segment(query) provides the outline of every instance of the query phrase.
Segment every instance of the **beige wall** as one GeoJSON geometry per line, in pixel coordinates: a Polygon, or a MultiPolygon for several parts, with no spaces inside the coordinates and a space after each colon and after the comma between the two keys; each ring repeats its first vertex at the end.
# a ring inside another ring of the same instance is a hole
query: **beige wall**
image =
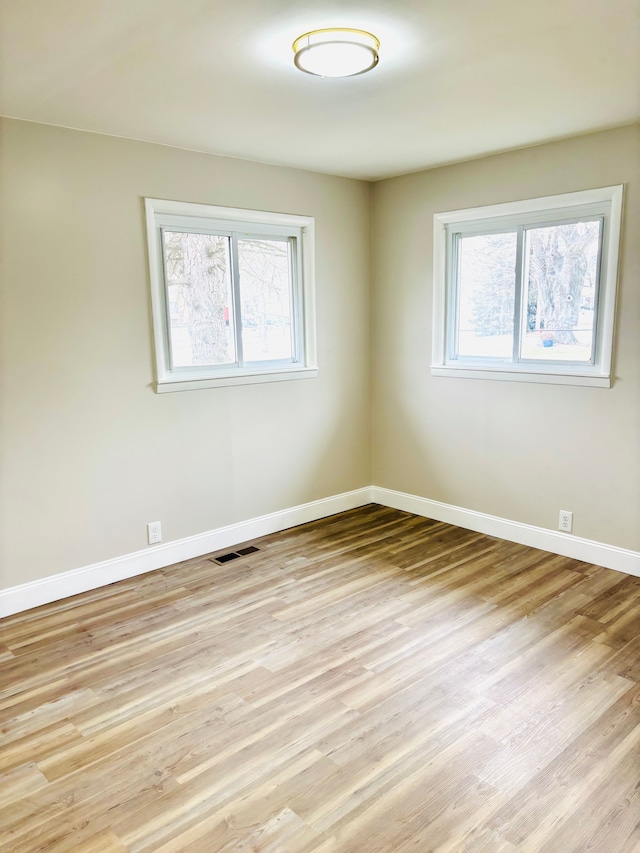
{"type": "Polygon", "coordinates": [[[0,589],[146,548],[146,522],[161,519],[166,542],[372,483],[555,530],[559,508],[573,510],[576,535],[640,550],[640,286],[640,129],[625,128],[380,182],[365,183],[5,119],[0,134],[1,436],[0,589]],[[430,377],[431,336],[432,217],[435,212],[624,182],[625,208],[615,356],[615,384],[611,390],[430,377]],[[319,374],[318,379],[158,395],[152,390],[153,362],[142,197],[146,196],[306,214],[316,217],[319,374]],[[371,471],[370,258],[374,258],[373,477],[371,471]],[[373,207],[373,251],[371,255],[369,214],[373,207]]]}
{"type": "Polygon", "coordinates": [[[587,136],[379,182],[373,189],[373,269],[374,273],[373,368],[374,425],[373,470],[374,484],[522,522],[556,530],[559,509],[573,510],[575,535],[623,547],[640,550],[640,129],[636,126],[587,136]],[[435,377],[430,376],[433,213],[566,192],[622,183],[626,184],[616,329],[614,386],[609,389],[435,377]]]}
{"type": "Polygon", "coordinates": [[[367,183],[9,120],[1,124],[0,244],[2,297],[2,544],[0,589],[145,548],[147,521],[162,520],[165,542],[370,484],[370,187],[367,183]],[[143,196],[312,215],[316,218],[318,357],[320,372],[317,379],[156,395],[152,389],[153,368],[143,196]]]}

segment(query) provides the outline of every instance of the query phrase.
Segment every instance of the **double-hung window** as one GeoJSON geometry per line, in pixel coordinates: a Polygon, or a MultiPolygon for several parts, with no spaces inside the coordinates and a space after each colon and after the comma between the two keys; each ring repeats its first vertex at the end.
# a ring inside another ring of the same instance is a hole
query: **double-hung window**
{"type": "Polygon", "coordinates": [[[158,392],[309,377],[316,374],[313,290],[313,219],[309,217],[159,200],[145,199],[147,223],[158,392]]]}
{"type": "Polygon", "coordinates": [[[622,197],[622,186],[618,186],[439,214],[434,217],[434,330],[432,374],[439,375],[593,385],[609,388],[610,380],[622,197]]]}

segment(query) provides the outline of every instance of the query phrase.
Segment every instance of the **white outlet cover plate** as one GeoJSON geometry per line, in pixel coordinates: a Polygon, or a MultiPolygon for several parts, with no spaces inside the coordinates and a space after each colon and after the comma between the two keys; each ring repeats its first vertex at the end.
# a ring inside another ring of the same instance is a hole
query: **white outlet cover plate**
{"type": "Polygon", "coordinates": [[[147,523],[148,544],[156,544],[162,541],[161,522],[147,523]]]}
{"type": "Polygon", "coordinates": [[[571,532],[572,528],[572,512],[560,510],[559,515],[559,529],[566,532],[571,532]]]}

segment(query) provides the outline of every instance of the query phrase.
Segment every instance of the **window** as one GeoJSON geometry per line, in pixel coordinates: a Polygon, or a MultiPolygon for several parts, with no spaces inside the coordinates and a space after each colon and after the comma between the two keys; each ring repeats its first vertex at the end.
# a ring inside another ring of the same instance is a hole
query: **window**
{"type": "Polygon", "coordinates": [[[611,360],[623,186],[619,186],[440,214],[434,216],[434,334],[432,374],[559,383],[610,386],[611,360]]]}
{"type": "Polygon", "coordinates": [[[158,392],[316,376],[313,289],[313,218],[151,199],[145,199],[146,207],[158,392]]]}

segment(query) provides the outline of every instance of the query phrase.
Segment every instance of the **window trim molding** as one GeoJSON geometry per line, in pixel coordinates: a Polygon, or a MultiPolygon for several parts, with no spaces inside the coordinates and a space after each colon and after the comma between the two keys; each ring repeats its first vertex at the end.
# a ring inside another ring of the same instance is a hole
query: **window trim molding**
{"type": "Polygon", "coordinates": [[[318,376],[315,309],[315,219],[309,216],[234,208],[205,204],[159,199],[144,197],[145,206],[155,361],[155,389],[157,393],[234,385],[252,384],[318,376]],[[217,229],[241,229],[242,225],[265,226],[265,234],[270,228],[296,230],[299,243],[297,250],[300,277],[299,298],[294,298],[294,308],[301,338],[300,361],[268,366],[252,365],[227,369],[216,369],[201,377],[196,374],[207,371],[196,369],[172,370],[169,354],[169,331],[166,318],[164,268],[160,232],[163,225],[157,218],[173,215],[184,217],[186,227],[206,227],[207,222],[217,229]]]}
{"type": "Polygon", "coordinates": [[[624,184],[607,187],[434,214],[433,255],[433,329],[431,375],[436,376],[447,376],[603,387],[611,387],[612,356],[624,184]],[[447,321],[449,249],[448,230],[451,226],[486,222],[488,227],[519,217],[528,224],[539,219],[576,215],[592,206],[606,207],[602,243],[601,281],[605,282],[604,290],[600,295],[597,323],[596,354],[595,364],[544,363],[520,362],[493,364],[452,363],[447,356],[447,321]]]}

